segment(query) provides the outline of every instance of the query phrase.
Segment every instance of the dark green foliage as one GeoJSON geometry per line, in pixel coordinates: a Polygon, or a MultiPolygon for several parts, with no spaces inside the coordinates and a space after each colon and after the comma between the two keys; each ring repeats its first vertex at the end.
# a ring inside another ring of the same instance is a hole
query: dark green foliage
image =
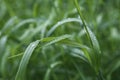
{"type": "Polygon", "coordinates": [[[119,80],[120,78],[119,73],[120,75],[120,0],[0,0],[0,80],[119,80]]]}

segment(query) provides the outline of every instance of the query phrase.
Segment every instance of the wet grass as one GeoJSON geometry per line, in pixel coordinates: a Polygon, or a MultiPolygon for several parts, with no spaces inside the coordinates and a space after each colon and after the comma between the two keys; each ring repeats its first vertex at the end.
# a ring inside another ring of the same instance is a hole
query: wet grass
{"type": "Polygon", "coordinates": [[[114,0],[97,0],[99,1],[93,0],[28,0],[0,0],[0,80],[119,80],[120,68],[120,48],[119,44],[120,40],[120,14],[119,16],[120,10],[120,4],[119,6],[120,1],[118,0],[112,1],[114,0]]]}

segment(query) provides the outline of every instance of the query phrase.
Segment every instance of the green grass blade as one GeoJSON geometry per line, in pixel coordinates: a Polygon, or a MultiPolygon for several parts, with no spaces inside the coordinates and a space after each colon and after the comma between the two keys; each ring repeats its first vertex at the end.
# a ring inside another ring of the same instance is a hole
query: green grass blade
{"type": "Polygon", "coordinates": [[[2,33],[0,30],[0,38],[2,34],[2,33]]]}
{"type": "MultiPolygon", "coordinates": [[[[46,32],[46,28],[49,27],[47,26],[51,24],[56,14],[55,13],[54,9],[53,8],[49,16],[49,17],[45,22],[42,26],[41,24],[41,29],[42,27],[41,32],[41,38],[44,38],[46,32]]],[[[38,29],[39,31],[39,28],[38,29]]],[[[36,29],[36,31],[37,31],[37,30],[36,29]]]]}
{"type": "Polygon", "coordinates": [[[80,49],[78,50],[82,51],[79,53],[79,55],[75,53],[73,53],[70,55],[77,57],[78,57],[84,61],[91,64],[90,54],[89,53],[91,50],[88,46],[80,44],[80,43],[66,39],[67,40],[64,40],[59,42],[60,44],[64,44],[72,47],[76,47],[80,49]],[[80,53],[84,53],[82,54],[80,56],[80,53]]]}
{"type": "Polygon", "coordinates": [[[11,18],[6,22],[6,23],[2,29],[1,31],[3,32],[8,31],[9,28],[10,30],[11,26],[16,22],[14,21],[18,18],[15,16],[11,18]]]}
{"type": "Polygon", "coordinates": [[[22,53],[8,57],[8,59],[10,59],[18,57],[23,55],[23,53],[22,53]]]}
{"type": "Polygon", "coordinates": [[[7,40],[7,36],[4,36],[0,38],[0,58],[2,54],[5,49],[7,40]]]}
{"type": "Polygon", "coordinates": [[[16,31],[17,30],[24,25],[28,23],[36,23],[36,20],[34,19],[28,19],[24,20],[18,23],[12,30],[12,31],[16,31]]]}
{"type": "Polygon", "coordinates": [[[95,50],[97,50],[98,53],[101,53],[100,47],[97,39],[93,32],[91,31],[89,27],[87,27],[88,33],[90,37],[91,43],[92,41],[92,45],[95,50]]]}
{"type": "Polygon", "coordinates": [[[50,73],[52,70],[53,69],[58,65],[62,64],[62,62],[61,61],[57,61],[53,63],[52,63],[48,69],[47,70],[45,75],[44,80],[49,80],[50,73]]]}
{"type": "Polygon", "coordinates": [[[84,22],[84,17],[82,15],[81,10],[78,4],[77,0],[75,0],[75,5],[79,14],[82,21],[82,22],[87,34],[87,36],[89,39],[91,43],[92,47],[100,53],[101,52],[100,49],[99,44],[96,38],[96,37],[90,29],[91,28],[87,27],[87,25],[85,21],[84,22]]]}
{"type": "Polygon", "coordinates": [[[59,37],[57,37],[53,40],[47,43],[42,47],[44,47],[48,46],[54,43],[56,43],[67,38],[70,38],[72,36],[70,35],[66,35],[68,34],[64,35],[59,37]]]}
{"type": "Polygon", "coordinates": [[[75,57],[79,58],[88,63],[89,63],[87,58],[86,57],[85,53],[83,53],[85,52],[79,49],[75,49],[77,48],[71,50],[71,55],[75,57]]]}
{"type": "MultiPolygon", "coordinates": [[[[37,40],[37,41],[31,43],[27,48],[23,56],[19,66],[20,65],[16,77],[15,77],[15,80],[23,80],[24,79],[24,74],[28,63],[31,56],[34,50],[40,41],[40,40],[37,40]]],[[[44,46],[41,46],[41,49],[42,47],[45,47],[58,42],[65,39],[70,37],[70,35],[63,35],[63,36],[57,37],[54,39],[52,38],[52,39],[49,39],[53,41],[48,42],[44,46]],[[53,39],[53,40],[52,39],[53,39]]],[[[44,39],[42,39],[41,41],[44,41],[44,39]]],[[[46,40],[45,40],[46,41],[46,40]]],[[[48,40],[49,41],[49,40],[48,40]]]]}
{"type": "Polygon", "coordinates": [[[101,53],[98,41],[97,41],[96,37],[90,29],[87,24],[84,20],[84,17],[82,15],[81,10],[78,4],[77,0],[73,1],[75,2],[75,6],[76,6],[78,12],[83,24],[85,30],[88,38],[91,44],[91,46],[93,50],[90,55],[90,59],[89,59],[92,64],[91,65],[94,69],[97,75],[98,75],[100,67],[101,67],[101,57],[100,53],[101,53]]]}
{"type": "Polygon", "coordinates": [[[8,45],[7,48],[5,52],[2,57],[1,64],[1,72],[3,77],[6,78],[7,76],[8,75],[6,70],[7,66],[7,60],[9,59],[7,59],[10,53],[10,47],[8,45]]]}
{"type": "MultiPolygon", "coordinates": [[[[56,37],[51,37],[43,38],[39,41],[42,43],[45,42],[47,43],[42,46],[40,47],[45,47],[55,43],[57,43],[67,38],[70,38],[72,36],[68,35],[62,35],[64,36],[56,37]]],[[[8,59],[10,59],[18,57],[23,55],[23,53],[22,53],[8,57],[8,59]]],[[[88,47],[83,46],[83,48],[87,48],[88,47]]]]}
{"type": "Polygon", "coordinates": [[[108,66],[106,70],[105,71],[106,74],[109,75],[110,75],[116,70],[120,67],[120,56],[118,56],[120,55],[116,56],[113,60],[109,62],[111,64],[108,64],[108,66]]]}
{"type": "Polygon", "coordinates": [[[28,63],[31,56],[33,52],[37,46],[39,42],[39,40],[36,41],[31,43],[27,48],[24,54],[20,63],[19,68],[16,75],[15,80],[24,80],[24,74],[28,63]]]}
{"type": "Polygon", "coordinates": [[[55,30],[57,28],[61,25],[62,25],[69,22],[78,22],[82,24],[81,20],[76,18],[68,18],[63,20],[62,20],[58,22],[48,31],[47,36],[51,35],[55,30]]]}

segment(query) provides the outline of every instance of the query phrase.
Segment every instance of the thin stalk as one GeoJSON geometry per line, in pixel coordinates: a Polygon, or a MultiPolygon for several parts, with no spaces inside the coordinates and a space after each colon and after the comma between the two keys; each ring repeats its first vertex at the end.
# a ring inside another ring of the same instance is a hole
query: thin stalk
{"type": "MultiPolygon", "coordinates": [[[[87,25],[84,20],[84,17],[82,15],[81,10],[78,4],[77,0],[74,0],[75,5],[77,9],[79,15],[82,21],[84,27],[86,31],[88,39],[89,39],[92,47],[94,50],[94,45],[90,37],[90,36],[87,25]]],[[[96,71],[97,77],[97,79],[100,80],[104,80],[102,72],[101,73],[100,68],[98,69],[99,71],[97,73],[96,71]]]]}
{"type": "Polygon", "coordinates": [[[93,46],[92,42],[90,38],[90,35],[87,33],[89,33],[87,27],[86,22],[85,24],[84,17],[82,15],[81,10],[78,4],[77,0],[74,0],[75,5],[77,9],[78,13],[79,14],[82,21],[84,27],[87,34],[88,39],[89,39],[92,46],[93,46]]]}

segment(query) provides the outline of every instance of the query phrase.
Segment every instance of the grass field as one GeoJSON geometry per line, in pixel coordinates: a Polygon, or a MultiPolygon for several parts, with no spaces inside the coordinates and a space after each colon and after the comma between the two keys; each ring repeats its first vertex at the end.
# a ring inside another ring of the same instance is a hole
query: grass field
{"type": "Polygon", "coordinates": [[[120,80],[120,0],[0,0],[0,80],[120,80]]]}

